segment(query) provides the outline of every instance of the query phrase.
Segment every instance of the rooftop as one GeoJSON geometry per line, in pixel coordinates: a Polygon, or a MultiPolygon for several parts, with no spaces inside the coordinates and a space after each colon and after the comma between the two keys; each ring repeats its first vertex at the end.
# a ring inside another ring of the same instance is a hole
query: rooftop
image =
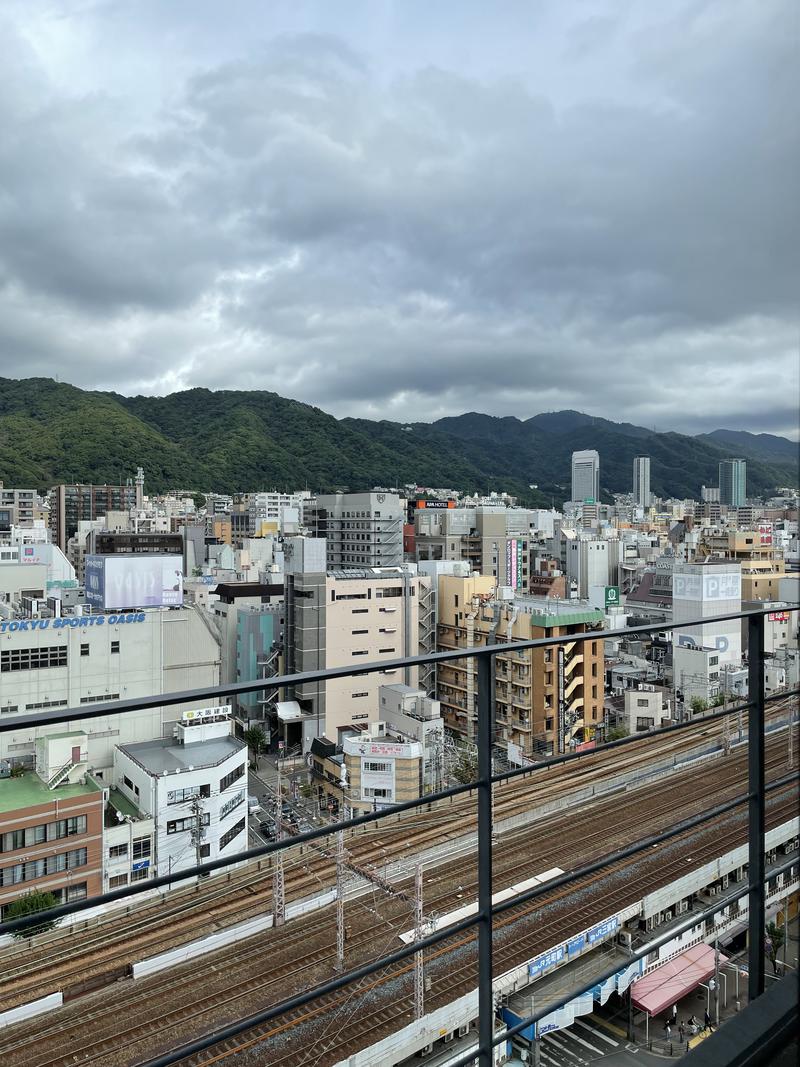
{"type": "Polygon", "coordinates": [[[199,769],[218,765],[226,759],[246,749],[244,742],[229,736],[225,736],[184,744],[180,744],[170,738],[165,738],[119,746],[120,751],[127,755],[153,776],[199,769]]]}
{"type": "Polygon", "coordinates": [[[87,778],[86,784],[61,785],[51,790],[37,775],[27,771],[23,776],[0,780],[0,813],[10,812],[28,807],[53,804],[57,801],[100,792],[100,787],[87,778]]]}

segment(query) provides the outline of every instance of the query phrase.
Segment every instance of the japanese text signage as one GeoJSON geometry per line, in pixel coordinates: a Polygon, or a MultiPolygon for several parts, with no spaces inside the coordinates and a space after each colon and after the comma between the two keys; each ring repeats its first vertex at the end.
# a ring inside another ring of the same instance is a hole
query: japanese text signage
{"type": "Polygon", "coordinates": [[[604,940],[610,934],[617,930],[619,923],[618,916],[609,918],[589,929],[586,936],[590,944],[600,940],[604,940]]]}
{"type": "Polygon", "coordinates": [[[565,946],[561,945],[543,954],[528,964],[528,971],[529,977],[536,977],[545,970],[563,961],[565,953],[565,946]]]}

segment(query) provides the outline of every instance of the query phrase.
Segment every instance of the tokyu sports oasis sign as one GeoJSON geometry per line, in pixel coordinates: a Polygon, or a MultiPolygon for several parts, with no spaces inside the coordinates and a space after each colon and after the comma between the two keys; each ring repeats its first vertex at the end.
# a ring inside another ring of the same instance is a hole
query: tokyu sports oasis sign
{"type": "Polygon", "coordinates": [[[146,612],[103,615],[93,615],[77,617],[65,617],[50,619],[26,619],[0,622],[0,634],[35,631],[50,629],[83,628],[144,622],[146,618],[146,612]]]}

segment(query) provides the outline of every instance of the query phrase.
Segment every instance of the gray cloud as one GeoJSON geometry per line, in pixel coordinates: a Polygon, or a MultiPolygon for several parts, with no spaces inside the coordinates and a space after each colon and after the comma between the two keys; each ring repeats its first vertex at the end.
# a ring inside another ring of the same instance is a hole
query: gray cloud
{"type": "MultiPolygon", "coordinates": [[[[544,86],[525,67],[489,74],[415,63],[326,33],[282,34],[204,51],[204,68],[186,73],[149,108],[102,85],[91,94],[73,95],[51,74],[30,29],[17,38],[13,62],[0,72],[0,124],[11,133],[0,142],[0,376],[53,373],[81,385],[152,393],[195,385],[270,389],[342,414],[421,420],[472,409],[524,417],[560,406],[691,433],[721,425],[796,434],[798,185],[800,153],[793,103],[798,94],[789,2],[721,0],[701,6],[676,2],[654,8],[646,21],[621,5],[589,4],[572,22],[542,21],[548,47],[564,57],[563,79],[544,86]]],[[[147,9],[153,40],[159,36],[158,8],[147,9]]]]}

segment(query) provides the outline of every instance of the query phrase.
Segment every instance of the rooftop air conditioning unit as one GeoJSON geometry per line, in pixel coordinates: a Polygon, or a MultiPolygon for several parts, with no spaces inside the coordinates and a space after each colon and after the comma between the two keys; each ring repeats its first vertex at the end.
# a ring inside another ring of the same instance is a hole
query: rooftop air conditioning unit
{"type": "Polygon", "coordinates": [[[619,943],[629,948],[631,947],[632,941],[632,933],[624,931],[619,934],[619,943]]]}
{"type": "Polygon", "coordinates": [[[426,1057],[432,1054],[434,1048],[433,1044],[428,1044],[421,1049],[419,1053],[420,1057],[426,1057]]]}
{"type": "Polygon", "coordinates": [[[455,1034],[454,1032],[449,1032],[444,1036],[443,1040],[444,1044],[449,1044],[454,1040],[455,1034]]]}
{"type": "Polygon", "coordinates": [[[672,910],[669,910],[664,913],[664,917],[663,921],[668,923],[672,920],[673,914],[672,910]]]}
{"type": "Polygon", "coordinates": [[[458,1037],[464,1037],[468,1035],[470,1027],[468,1023],[467,1024],[463,1024],[458,1027],[458,1037]]]}

